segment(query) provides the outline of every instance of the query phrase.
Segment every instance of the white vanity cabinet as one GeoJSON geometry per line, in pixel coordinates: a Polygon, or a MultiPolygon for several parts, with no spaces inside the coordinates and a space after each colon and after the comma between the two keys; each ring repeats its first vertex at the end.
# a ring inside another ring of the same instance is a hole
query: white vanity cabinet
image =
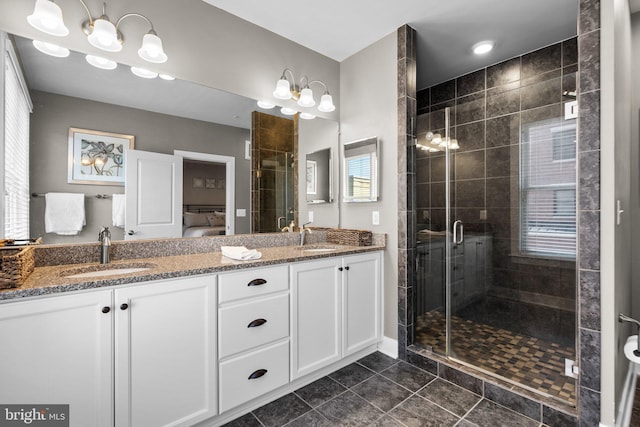
{"type": "Polygon", "coordinates": [[[116,426],[188,426],[217,414],[216,343],[216,275],[206,275],[156,282],[114,290],[115,346],[115,402],[116,426]]]}
{"type": "Polygon", "coordinates": [[[113,367],[112,291],[105,290],[73,295],[48,297],[35,300],[14,302],[0,304],[0,401],[4,404],[70,404],[71,426],[113,426],[113,367]]]}
{"type": "Polygon", "coordinates": [[[230,273],[219,274],[219,303],[218,318],[220,412],[229,410],[288,383],[289,379],[289,274],[287,266],[277,266],[230,273]]]}
{"type": "Polygon", "coordinates": [[[291,373],[292,379],[298,378],[338,361],[344,357],[368,346],[378,343],[381,338],[381,252],[376,252],[298,263],[291,266],[292,330],[292,356],[291,373]]]}
{"type": "Polygon", "coordinates": [[[217,414],[215,275],[209,275],[146,283],[112,290],[89,291],[82,293],[0,304],[0,402],[24,404],[70,404],[70,426],[188,426],[217,414]]]}

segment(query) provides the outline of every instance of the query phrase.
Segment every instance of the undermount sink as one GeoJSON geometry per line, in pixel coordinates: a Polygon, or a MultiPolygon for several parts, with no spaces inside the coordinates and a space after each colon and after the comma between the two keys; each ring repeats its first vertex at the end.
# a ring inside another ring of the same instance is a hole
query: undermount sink
{"type": "Polygon", "coordinates": [[[103,264],[76,268],[62,271],[59,275],[66,278],[94,278],[126,274],[140,272],[156,267],[156,264],[146,263],[128,263],[124,264],[103,264]]]}
{"type": "Polygon", "coordinates": [[[334,246],[324,245],[311,245],[307,246],[303,246],[299,248],[304,252],[327,252],[336,251],[338,248],[334,246]]]}

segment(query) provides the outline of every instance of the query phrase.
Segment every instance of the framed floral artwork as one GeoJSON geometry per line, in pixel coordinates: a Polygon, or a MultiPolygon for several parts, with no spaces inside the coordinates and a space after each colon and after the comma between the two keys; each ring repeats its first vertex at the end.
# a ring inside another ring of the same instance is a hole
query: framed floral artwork
{"type": "Polygon", "coordinates": [[[70,128],[68,146],[68,183],[73,184],[116,185],[124,185],[125,177],[125,171],[126,149],[134,149],[134,136],[86,129],[70,128]]]}

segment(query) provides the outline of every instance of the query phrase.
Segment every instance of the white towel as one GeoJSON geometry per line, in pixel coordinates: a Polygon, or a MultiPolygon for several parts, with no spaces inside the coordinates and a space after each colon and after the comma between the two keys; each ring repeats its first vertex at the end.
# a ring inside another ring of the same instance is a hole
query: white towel
{"type": "Polygon", "coordinates": [[[84,194],[80,193],[46,193],[45,198],[46,202],[45,211],[45,232],[50,233],[55,233],[61,235],[77,235],[86,224],[84,200],[84,194]]]}
{"type": "Polygon", "coordinates": [[[124,228],[125,224],[125,194],[112,194],[112,222],[114,227],[124,228]]]}
{"type": "Polygon", "coordinates": [[[261,253],[254,249],[250,250],[243,246],[222,246],[221,249],[222,255],[228,258],[244,261],[247,260],[253,260],[260,259],[262,255],[261,253]]]}

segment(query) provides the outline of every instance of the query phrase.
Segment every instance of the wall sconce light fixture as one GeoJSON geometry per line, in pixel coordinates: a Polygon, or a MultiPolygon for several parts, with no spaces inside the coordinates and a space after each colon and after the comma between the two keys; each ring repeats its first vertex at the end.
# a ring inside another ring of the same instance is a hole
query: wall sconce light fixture
{"type": "MultiPolygon", "coordinates": [[[[278,81],[277,81],[273,96],[278,99],[296,101],[297,105],[304,108],[310,108],[316,106],[316,101],[312,89],[309,87],[313,84],[321,85],[324,89],[323,94],[317,107],[318,111],[323,112],[331,112],[335,110],[332,98],[325,83],[319,80],[309,80],[308,76],[303,76],[300,81],[300,84],[296,84],[295,78],[292,71],[286,67],[278,81]]],[[[283,107],[280,111],[286,115],[295,115],[298,111],[291,108],[283,107]]],[[[267,101],[259,101],[258,104],[261,108],[272,108],[276,105],[267,101]]],[[[312,119],[316,117],[314,114],[304,111],[300,113],[300,118],[305,119],[312,119]]]]}
{"type": "MultiPolygon", "coordinates": [[[[84,0],[78,0],[87,12],[88,20],[84,22],[82,28],[87,37],[88,42],[93,46],[106,52],[118,52],[122,50],[124,38],[118,28],[122,21],[131,17],[137,17],[147,21],[151,28],[143,37],[141,46],[137,54],[145,61],[156,64],[166,62],[168,58],[163,48],[162,41],[158,36],[150,19],[139,13],[128,13],[119,18],[114,25],[106,14],[106,3],[103,3],[102,15],[98,18],[93,18],[84,0]]],[[[61,8],[51,0],[36,0],[34,12],[26,18],[28,23],[35,28],[49,35],[63,37],[69,34],[69,30],[64,23],[61,8]]],[[[44,53],[50,54],[54,51],[61,57],[60,51],[52,48],[54,46],[59,49],[63,49],[52,43],[39,42],[40,48],[34,40],[34,46],[44,53]]],[[[108,61],[94,55],[92,59],[87,58],[88,62],[95,66],[106,69],[113,69],[112,64],[105,68],[95,64],[108,61]],[[96,57],[103,60],[95,61],[96,57]]]]}

